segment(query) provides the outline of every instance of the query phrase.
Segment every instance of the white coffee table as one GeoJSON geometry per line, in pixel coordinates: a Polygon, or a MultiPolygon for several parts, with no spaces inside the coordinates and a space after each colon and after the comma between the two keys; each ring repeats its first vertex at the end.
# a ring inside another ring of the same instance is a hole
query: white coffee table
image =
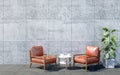
{"type": "Polygon", "coordinates": [[[68,68],[68,64],[70,68],[71,66],[71,57],[73,57],[69,54],[61,54],[58,56],[58,60],[59,64],[64,64],[66,68],[68,68]]]}

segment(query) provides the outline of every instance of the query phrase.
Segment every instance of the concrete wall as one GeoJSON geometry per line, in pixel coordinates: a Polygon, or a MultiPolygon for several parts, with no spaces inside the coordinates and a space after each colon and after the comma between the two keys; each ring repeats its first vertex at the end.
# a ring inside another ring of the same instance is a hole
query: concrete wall
{"type": "MultiPolygon", "coordinates": [[[[67,52],[69,52],[73,54],[78,53],[84,53],[85,51],[85,47],[88,45],[94,45],[98,46],[100,42],[99,42],[102,35],[102,31],[101,28],[104,27],[115,28],[118,30],[116,34],[118,38],[118,42],[120,45],[120,0],[0,0],[0,64],[24,64],[29,63],[29,53],[28,53],[30,48],[35,45],[43,45],[45,53],[52,54],[57,54],[67,52]]],[[[117,56],[117,63],[120,63],[120,52],[118,51],[117,56]]],[[[120,47],[117,49],[118,50],[120,49],[120,47]]]]}

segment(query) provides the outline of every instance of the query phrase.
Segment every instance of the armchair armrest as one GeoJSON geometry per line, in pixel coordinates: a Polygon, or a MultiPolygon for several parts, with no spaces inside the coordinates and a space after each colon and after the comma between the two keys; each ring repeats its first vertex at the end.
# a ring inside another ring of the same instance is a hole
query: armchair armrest
{"type": "Polygon", "coordinates": [[[54,55],[48,54],[47,56],[57,57],[58,56],[54,55]]]}
{"type": "Polygon", "coordinates": [[[43,59],[47,56],[45,55],[41,56],[31,56],[31,58],[34,58],[43,59]]]}
{"type": "Polygon", "coordinates": [[[86,54],[74,54],[76,55],[72,55],[75,56],[84,55],[86,54]]]}
{"type": "Polygon", "coordinates": [[[87,58],[98,57],[96,56],[87,56],[89,57],[85,57],[87,58]]]}

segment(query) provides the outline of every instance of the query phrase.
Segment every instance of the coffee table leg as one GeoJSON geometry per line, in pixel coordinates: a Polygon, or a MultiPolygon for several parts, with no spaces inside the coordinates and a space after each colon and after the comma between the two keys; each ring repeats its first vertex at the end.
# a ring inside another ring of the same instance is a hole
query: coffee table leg
{"type": "Polygon", "coordinates": [[[66,70],[67,68],[67,58],[65,58],[66,64],[66,70]]]}
{"type": "Polygon", "coordinates": [[[71,69],[71,58],[69,58],[69,63],[71,69]]]}
{"type": "Polygon", "coordinates": [[[60,68],[60,58],[58,58],[58,65],[60,68]]]}

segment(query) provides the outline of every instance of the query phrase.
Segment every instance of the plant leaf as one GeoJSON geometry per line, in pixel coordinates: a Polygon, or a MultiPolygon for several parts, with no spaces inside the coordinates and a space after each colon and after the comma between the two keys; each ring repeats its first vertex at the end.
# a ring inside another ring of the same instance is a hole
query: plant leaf
{"type": "Polygon", "coordinates": [[[111,31],[112,33],[116,31],[116,29],[114,29],[111,31]]]}
{"type": "Polygon", "coordinates": [[[108,58],[109,60],[110,55],[109,57],[109,53],[108,52],[105,56],[106,61],[108,58]]]}
{"type": "Polygon", "coordinates": [[[102,29],[105,31],[109,31],[109,29],[105,27],[105,28],[102,29]]]}
{"type": "Polygon", "coordinates": [[[102,38],[101,41],[102,42],[106,39],[104,38],[102,38]]]}

